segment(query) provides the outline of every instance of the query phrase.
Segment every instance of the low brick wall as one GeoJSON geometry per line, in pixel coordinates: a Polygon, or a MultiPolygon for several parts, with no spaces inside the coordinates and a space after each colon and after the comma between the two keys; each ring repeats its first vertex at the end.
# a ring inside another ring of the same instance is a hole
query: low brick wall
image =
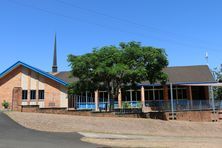
{"type": "Polygon", "coordinates": [[[115,114],[115,112],[94,112],[90,110],[67,110],[67,108],[39,108],[39,106],[37,105],[32,105],[28,106],[22,106],[21,108],[21,112],[33,112],[40,113],[57,114],[75,115],[83,116],[87,116],[102,117],[119,117],[136,118],[145,118],[150,117],[146,114],[120,114],[115,114]]]}
{"type": "MultiPolygon", "coordinates": [[[[204,111],[187,111],[179,112],[175,112],[174,115],[175,120],[183,121],[187,121],[204,122],[215,122],[219,121],[219,116],[218,112],[214,113],[210,110],[206,110],[204,111]]],[[[172,120],[172,113],[170,112],[151,112],[150,114],[150,118],[155,119],[168,120],[172,120]]]]}
{"type": "Polygon", "coordinates": [[[150,112],[150,118],[153,119],[167,120],[168,120],[166,115],[165,112],[150,112]]]}
{"type": "Polygon", "coordinates": [[[42,113],[55,114],[66,114],[67,110],[66,108],[38,108],[37,112],[42,113]]]}
{"type": "Polygon", "coordinates": [[[218,113],[213,114],[213,112],[211,111],[189,111],[185,112],[180,112],[176,113],[176,118],[177,120],[186,121],[203,121],[208,122],[217,121],[218,119],[218,113]],[[215,118],[214,116],[215,114],[215,118]]]}
{"type": "Polygon", "coordinates": [[[37,105],[30,105],[28,106],[21,106],[21,112],[38,112],[39,110],[39,106],[37,105]]]}
{"type": "MultiPolygon", "coordinates": [[[[113,112],[94,112],[90,110],[67,110],[67,108],[39,108],[39,106],[37,105],[31,105],[29,106],[21,106],[21,112],[35,112],[40,113],[59,114],[76,115],[85,116],[104,117],[117,117],[136,118],[148,118],[155,119],[168,120],[172,120],[172,117],[171,112],[159,112],[139,113],[133,113],[121,114],[113,112]]],[[[219,118],[221,118],[222,120],[222,112],[218,111],[214,114],[211,110],[206,110],[204,111],[191,111],[175,112],[174,116],[175,118],[175,120],[184,121],[206,122],[209,122],[220,121],[219,118]]]]}

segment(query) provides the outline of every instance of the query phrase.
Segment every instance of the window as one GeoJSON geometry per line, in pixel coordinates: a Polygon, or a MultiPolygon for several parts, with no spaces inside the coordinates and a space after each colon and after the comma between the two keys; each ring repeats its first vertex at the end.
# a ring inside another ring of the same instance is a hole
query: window
{"type": "Polygon", "coordinates": [[[38,99],[44,99],[44,94],[45,96],[44,91],[45,90],[39,90],[38,93],[38,99]]]}
{"type": "Polygon", "coordinates": [[[178,99],[187,99],[187,94],[186,89],[182,88],[177,90],[178,92],[177,91],[178,95],[178,99]]]}
{"type": "Polygon", "coordinates": [[[28,91],[26,90],[22,90],[22,100],[27,100],[28,91]]]}
{"type": "Polygon", "coordinates": [[[163,89],[157,88],[153,89],[155,90],[151,89],[145,90],[145,96],[147,100],[163,100],[163,96],[164,98],[163,93],[163,89]]]}
{"type": "Polygon", "coordinates": [[[153,95],[154,97],[153,92],[152,90],[147,90],[148,94],[147,92],[148,98],[147,96],[148,100],[154,100],[154,99],[153,95]]]}
{"type": "Polygon", "coordinates": [[[36,99],[36,90],[31,90],[30,93],[30,99],[32,100],[36,99]]]}
{"type": "MultiPolygon", "coordinates": [[[[187,99],[187,89],[184,87],[173,87],[173,99],[187,99]]],[[[170,89],[168,90],[168,94],[169,100],[171,98],[170,94],[171,95],[170,89]]]]}
{"type": "Polygon", "coordinates": [[[140,90],[134,90],[132,93],[132,101],[140,101],[141,99],[141,94],[140,90]]]}

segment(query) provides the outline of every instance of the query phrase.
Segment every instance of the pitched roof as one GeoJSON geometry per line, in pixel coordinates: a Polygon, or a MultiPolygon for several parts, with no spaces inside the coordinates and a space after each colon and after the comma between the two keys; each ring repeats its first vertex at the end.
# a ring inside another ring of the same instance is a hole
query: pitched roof
{"type": "Polygon", "coordinates": [[[72,77],[71,73],[68,71],[64,71],[62,72],[58,72],[53,74],[54,76],[59,78],[68,83],[70,83],[75,82],[79,80],[77,77],[72,77]]]}
{"type": "Polygon", "coordinates": [[[23,66],[33,71],[34,71],[39,74],[44,76],[57,82],[60,84],[65,85],[63,86],[67,86],[68,84],[67,82],[55,76],[53,76],[53,75],[39,69],[31,66],[27,64],[20,61],[17,62],[7,69],[0,74],[0,79],[2,78],[7,74],[19,66],[23,66]]]}
{"type": "MultiPolygon", "coordinates": [[[[209,83],[216,82],[208,66],[206,65],[197,65],[195,66],[182,66],[168,67],[163,70],[168,76],[168,80],[167,84],[171,83],[176,84],[183,84],[200,83],[209,83]]],[[[150,84],[147,80],[140,85],[150,85],[150,84]]]]}
{"type": "MultiPolygon", "coordinates": [[[[182,66],[168,67],[163,70],[168,76],[168,80],[167,84],[171,83],[176,84],[183,84],[202,83],[209,83],[216,82],[213,77],[209,68],[207,65],[199,65],[195,66],[182,66]]],[[[69,77],[71,76],[70,72],[64,71],[65,72],[60,72],[54,75],[57,77],[63,80],[68,83],[78,81],[78,78],[69,77]]],[[[145,81],[140,84],[141,85],[152,85],[148,82],[150,81],[145,81]]],[[[159,85],[159,83],[156,84],[159,85]]]]}

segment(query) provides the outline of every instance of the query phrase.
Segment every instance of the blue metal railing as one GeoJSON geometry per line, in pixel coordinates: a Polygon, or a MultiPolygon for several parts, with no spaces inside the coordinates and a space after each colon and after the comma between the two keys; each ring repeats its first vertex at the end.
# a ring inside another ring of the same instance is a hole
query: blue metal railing
{"type": "MultiPolygon", "coordinates": [[[[174,111],[179,111],[196,110],[208,110],[213,109],[213,105],[211,100],[188,100],[184,99],[182,100],[173,100],[173,105],[174,111]]],[[[159,100],[147,100],[149,101],[145,101],[145,106],[150,107],[154,110],[170,111],[171,109],[171,101],[159,100]]],[[[222,107],[222,101],[218,100],[216,100],[214,101],[215,107],[215,109],[221,109],[222,107]]]]}
{"type": "MultiPolygon", "coordinates": [[[[96,105],[95,107],[95,102],[78,102],[76,103],[77,105],[77,109],[81,110],[82,109],[93,109],[91,110],[95,109],[96,105]]],[[[125,105],[125,108],[141,108],[141,102],[139,101],[123,101],[122,104],[122,108],[124,108],[124,104],[126,104],[128,105],[125,105]]],[[[99,109],[104,110],[106,110],[109,106],[108,102],[99,102],[99,109]]],[[[118,101],[114,101],[114,106],[115,110],[117,108],[119,108],[118,101]]]]}
{"type": "MultiPolygon", "coordinates": [[[[214,102],[214,107],[211,99],[207,100],[205,99],[195,100],[181,99],[177,99],[179,100],[174,99],[173,101],[173,105],[174,111],[179,111],[198,110],[209,110],[214,109],[219,110],[217,109],[222,109],[222,101],[218,100],[215,100],[214,102]]],[[[163,111],[171,111],[171,102],[169,99],[168,101],[162,100],[146,100],[145,102],[145,106],[150,107],[151,107],[152,110],[163,111]]],[[[95,104],[94,99],[89,97],[88,99],[79,99],[79,97],[78,95],[75,100],[74,97],[73,100],[71,104],[76,104],[75,107],[77,109],[82,110],[86,109],[93,110],[96,108],[95,104]],[[74,102],[74,100],[78,101],[76,102],[74,102]],[[85,101],[87,100],[88,102],[85,101]]],[[[141,101],[122,101],[122,105],[121,108],[140,108],[143,106],[142,105],[141,101]]],[[[106,110],[109,108],[109,104],[106,98],[102,102],[100,98],[99,107],[99,109],[102,110],[106,110]]],[[[119,108],[118,101],[114,101],[114,109],[118,109],[119,108]]]]}
{"type": "Polygon", "coordinates": [[[79,110],[84,109],[95,109],[95,103],[93,102],[77,102],[77,109],[81,109],[79,110]]]}

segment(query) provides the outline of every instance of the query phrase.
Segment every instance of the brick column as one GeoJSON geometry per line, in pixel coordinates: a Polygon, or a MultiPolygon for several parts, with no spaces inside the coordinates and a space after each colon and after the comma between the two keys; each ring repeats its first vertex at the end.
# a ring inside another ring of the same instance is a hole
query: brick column
{"type": "Polygon", "coordinates": [[[20,87],[14,87],[13,90],[12,100],[12,104],[11,107],[12,105],[12,110],[15,111],[21,111],[22,97],[22,88],[20,87]]]}
{"type": "Polygon", "coordinates": [[[145,93],[144,86],[142,86],[141,89],[141,99],[142,107],[145,107],[145,93]]]}
{"type": "Polygon", "coordinates": [[[30,94],[31,90],[30,92],[31,88],[31,70],[28,70],[28,83],[27,96],[27,104],[30,105],[30,100],[31,102],[30,98],[30,94]]]}
{"type": "Polygon", "coordinates": [[[204,86],[204,91],[205,99],[207,100],[208,98],[208,101],[210,97],[209,96],[209,87],[208,86],[204,86]]]}
{"type": "Polygon", "coordinates": [[[36,88],[36,105],[38,105],[39,99],[39,74],[37,74],[36,79],[37,77],[36,88]]]}
{"type": "Polygon", "coordinates": [[[193,87],[189,86],[187,88],[187,96],[190,101],[191,108],[193,105],[192,99],[193,101],[192,94],[192,88],[193,87]]]}
{"type": "Polygon", "coordinates": [[[99,111],[99,91],[97,89],[95,92],[95,111],[99,111]]]}
{"type": "Polygon", "coordinates": [[[177,102],[178,100],[178,90],[177,85],[175,89],[176,97],[177,102]]]}
{"type": "Polygon", "coordinates": [[[191,86],[188,86],[187,89],[187,96],[190,101],[192,101],[192,90],[191,86]]]}
{"type": "Polygon", "coordinates": [[[163,87],[163,95],[164,99],[163,97],[164,101],[169,101],[168,88],[167,84],[166,86],[165,84],[163,87]]]}
{"type": "Polygon", "coordinates": [[[119,89],[118,98],[118,107],[121,108],[122,108],[122,96],[121,89],[119,89]]]}

